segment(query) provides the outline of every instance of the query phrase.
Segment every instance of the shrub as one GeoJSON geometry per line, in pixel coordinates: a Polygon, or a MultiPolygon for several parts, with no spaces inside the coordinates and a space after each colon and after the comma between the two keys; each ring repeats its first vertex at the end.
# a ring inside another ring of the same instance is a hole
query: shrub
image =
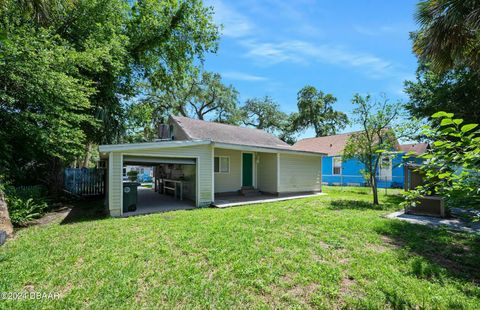
{"type": "Polygon", "coordinates": [[[445,198],[449,207],[454,206],[479,208],[480,204],[480,131],[476,130],[478,124],[463,124],[463,119],[455,119],[453,113],[437,112],[432,117],[440,120],[439,125],[433,128],[426,127],[423,133],[431,142],[431,149],[426,153],[419,156],[425,160],[423,165],[419,168],[424,175],[424,185],[418,187],[413,191],[406,194],[406,204],[415,205],[417,198],[422,195],[430,195],[434,194],[439,195],[445,198]]]}
{"type": "Polygon", "coordinates": [[[130,170],[132,171],[127,172],[127,175],[130,181],[134,182],[138,180],[138,176],[139,172],[134,170],[130,170]]]}
{"type": "Polygon", "coordinates": [[[11,221],[13,225],[18,226],[26,225],[25,224],[33,219],[41,217],[44,213],[48,206],[46,202],[42,201],[36,201],[32,198],[24,199],[16,197],[7,197],[7,204],[11,221]]]}
{"type": "Polygon", "coordinates": [[[46,192],[44,186],[32,186],[15,188],[15,187],[8,185],[4,187],[4,191],[11,221],[14,226],[22,226],[33,219],[41,217],[48,207],[45,197],[46,192]]]}

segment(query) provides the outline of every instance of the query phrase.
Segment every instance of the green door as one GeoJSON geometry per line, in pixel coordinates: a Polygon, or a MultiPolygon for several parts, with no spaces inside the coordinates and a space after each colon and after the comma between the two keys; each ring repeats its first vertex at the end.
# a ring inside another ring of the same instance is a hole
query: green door
{"type": "Polygon", "coordinates": [[[242,186],[253,186],[253,154],[249,153],[243,153],[242,156],[242,186]]]}

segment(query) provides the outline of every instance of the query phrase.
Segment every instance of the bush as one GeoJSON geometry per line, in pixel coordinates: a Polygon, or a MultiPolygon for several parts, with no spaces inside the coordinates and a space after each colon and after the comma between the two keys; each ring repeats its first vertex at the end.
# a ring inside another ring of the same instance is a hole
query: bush
{"type": "Polygon", "coordinates": [[[44,213],[48,206],[46,202],[38,201],[34,201],[33,197],[25,200],[25,199],[14,197],[7,197],[7,204],[11,221],[13,225],[17,226],[21,226],[34,219],[41,217],[44,213]]]}
{"type": "Polygon", "coordinates": [[[48,205],[45,199],[46,189],[42,186],[32,186],[16,188],[12,186],[5,186],[4,189],[8,209],[11,221],[14,226],[21,226],[34,219],[42,216],[47,209],[48,205]]]}
{"type": "Polygon", "coordinates": [[[127,175],[130,181],[134,182],[138,180],[138,176],[139,172],[134,170],[130,170],[132,171],[127,172],[127,175]]]}

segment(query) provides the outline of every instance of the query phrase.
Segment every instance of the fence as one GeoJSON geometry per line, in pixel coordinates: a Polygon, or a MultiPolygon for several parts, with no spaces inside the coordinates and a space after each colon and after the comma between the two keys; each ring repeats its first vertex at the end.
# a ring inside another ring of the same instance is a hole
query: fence
{"type": "Polygon", "coordinates": [[[73,194],[81,196],[101,196],[105,194],[105,169],[101,168],[67,168],[64,172],[64,186],[66,190],[73,194]]]}

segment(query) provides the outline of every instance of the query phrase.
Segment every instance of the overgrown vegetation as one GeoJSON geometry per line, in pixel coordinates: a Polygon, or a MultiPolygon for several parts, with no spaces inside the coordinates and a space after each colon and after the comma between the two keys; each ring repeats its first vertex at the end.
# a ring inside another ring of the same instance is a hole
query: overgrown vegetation
{"type": "MultiPolygon", "coordinates": [[[[0,248],[0,291],[59,292],[59,300],[3,300],[2,306],[9,309],[112,308],[339,308],[399,309],[412,308],[442,309],[449,308],[478,309],[480,305],[478,258],[480,254],[480,239],[476,235],[450,232],[383,218],[382,215],[397,209],[401,197],[398,190],[389,190],[390,195],[379,194],[380,205],[376,206],[370,202],[370,188],[325,187],[326,196],[223,209],[201,209],[119,219],[97,219],[85,217],[20,230],[16,237],[0,248]]],[[[84,210],[91,210],[93,205],[85,206],[84,210]]]]}
{"type": "Polygon", "coordinates": [[[3,188],[3,190],[6,196],[6,201],[8,208],[11,221],[14,226],[22,226],[34,219],[41,217],[48,208],[48,204],[45,198],[46,194],[46,189],[42,186],[31,186],[23,188],[16,188],[8,185],[3,188]]]}
{"type": "Polygon", "coordinates": [[[439,120],[439,125],[435,127],[425,127],[423,134],[432,142],[430,150],[426,153],[418,156],[425,160],[423,165],[418,168],[424,176],[424,185],[418,187],[413,191],[407,194],[407,204],[414,204],[419,196],[436,194],[446,198],[449,206],[480,208],[480,132],[478,129],[478,124],[466,124],[462,119],[454,118],[454,113],[438,112],[431,117],[439,120]]]}

